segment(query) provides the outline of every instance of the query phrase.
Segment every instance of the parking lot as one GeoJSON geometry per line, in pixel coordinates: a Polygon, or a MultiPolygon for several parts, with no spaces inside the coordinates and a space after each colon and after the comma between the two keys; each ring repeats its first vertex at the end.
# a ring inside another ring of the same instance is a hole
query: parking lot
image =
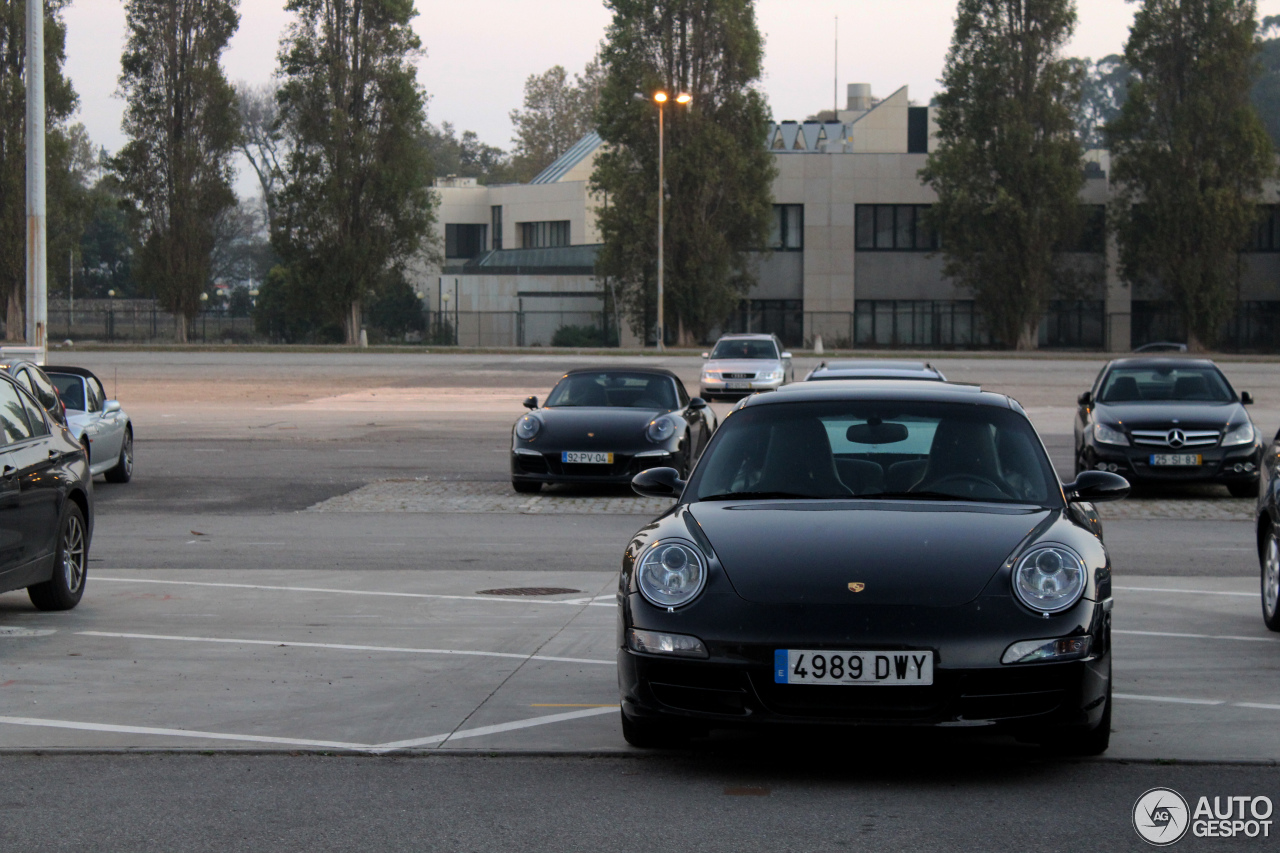
{"type": "MultiPolygon", "coordinates": [[[[390,753],[632,755],[619,730],[614,662],[614,568],[629,536],[665,505],[617,491],[555,489],[532,497],[510,491],[506,455],[510,426],[527,394],[545,395],[563,368],[593,361],[586,356],[90,353],[54,357],[95,369],[131,415],[137,432],[137,474],[130,485],[96,484],[97,518],[88,591],[80,607],[64,614],[39,614],[20,591],[0,596],[0,748],[8,750],[209,750],[379,754],[390,753]]],[[[1116,572],[1114,737],[1105,761],[1280,761],[1280,640],[1260,619],[1250,503],[1210,489],[1147,495],[1103,508],[1116,572]]],[[[1061,470],[1070,464],[1072,405],[1102,361],[954,358],[941,363],[948,376],[1012,394],[1026,404],[1061,470]]],[[[1268,435],[1280,424],[1280,373],[1269,363],[1228,362],[1223,367],[1234,384],[1258,397],[1254,418],[1268,435]]],[[[698,748],[723,756],[763,747],[760,741],[723,736],[698,748]]],[[[1008,762],[1039,761],[1035,749],[997,738],[987,745],[1008,762]]],[[[696,394],[697,358],[644,359],[677,371],[696,394]]],[[[945,741],[959,756],[975,745],[971,737],[945,741]]]]}

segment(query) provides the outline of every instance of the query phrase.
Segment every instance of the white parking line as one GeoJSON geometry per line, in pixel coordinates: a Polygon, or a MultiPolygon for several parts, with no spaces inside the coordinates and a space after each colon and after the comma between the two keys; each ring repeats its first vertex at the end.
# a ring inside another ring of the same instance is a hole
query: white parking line
{"type": "Polygon", "coordinates": [[[1205,595],[1213,595],[1237,597],[1257,597],[1260,593],[1254,592],[1242,592],[1195,589],[1161,588],[1122,586],[1113,586],[1114,590],[1142,592],[1152,592],[1205,595]]]}
{"type": "Polygon", "coordinates": [[[458,600],[548,605],[594,606],[615,606],[613,600],[606,602],[593,602],[583,605],[581,599],[567,600],[542,600],[530,597],[475,596],[378,591],[346,590],[342,589],[207,582],[130,578],[105,577],[94,574],[94,582],[110,582],[152,584],[277,591],[402,598],[458,600]]]}
{"type": "Polygon", "coordinates": [[[199,637],[175,635],[152,635],[148,634],[83,631],[77,635],[109,638],[241,645],[258,645],[280,647],[316,648],[349,651],[368,651],[398,653],[491,657],[514,659],[615,666],[615,662],[610,660],[577,658],[468,650],[455,650],[306,642],[295,642],[284,640],[267,640],[199,637]]]}
{"type": "Polygon", "coordinates": [[[1113,698],[1118,699],[1194,705],[1226,705],[1225,700],[1213,700],[1158,696],[1142,695],[1119,693],[1114,693],[1113,698]]]}
{"type": "Polygon", "coordinates": [[[76,721],[0,716],[0,724],[82,731],[245,742],[290,746],[301,746],[383,753],[401,749],[438,744],[457,739],[477,737],[616,712],[617,705],[543,716],[427,737],[380,744],[368,744],[167,728],[119,725],[76,721]]]}
{"type": "Polygon", "coordinates": [[[1230,635],[1213,635],[1189,633],[1163,632],[1113,629],[1113,634],[1144,636],[1189,639],[1203,639],[1271,643],[1280,642],[1280,637],[1265,637],[1230,635]]]}

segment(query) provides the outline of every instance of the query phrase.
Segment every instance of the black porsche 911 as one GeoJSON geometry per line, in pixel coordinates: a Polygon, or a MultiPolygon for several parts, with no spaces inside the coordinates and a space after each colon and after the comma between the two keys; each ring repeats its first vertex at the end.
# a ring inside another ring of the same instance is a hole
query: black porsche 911
{"type": "Polygon", "coordinates": [[[672,467],[681,472],[689,471],[717,427],[716,417],[701,398],[690,397],[678,376],[661,368],[579,368],[565,373],[540,407],[535,396],[524,401],[530,412],[517,421],[512,431],[511,468],[513,489],[519,492],[539,492],[543,483],[627,484],[635,474],[650,467],[672,467]]]}
{"type": "Polygon", "coordinates": [[[1074,430],[1077,472],[1091,468],[1119,473],[1136,485],[1203,482],[1224,484],[1234,497],[1257,496],[1261,450],[1260,435],[1244,407],[1254,402],[1248,392],[1236,392],[1212,360],[1169,357],[1123,358],[1109,363],[1101,370],[1091,389],[1079,396],[1074,430]]]}
{"type": "Polygon", "coordinates": [[[633,746],[667,746],[711,728],[761,724],[813,724],[994,726],[1061,751],[1096,755],[1109,744],[1111,709],[1111,565],[1091,502],[1123,498],[1130,487],[1120,475],[1091,470],[1063,487],[1034,428],[1018,402],[974,387],[915,381],[807,382],[754,398],[726,418],[686,484],[673,469],[646,470],[632,481],[640,494],[677,496],[675,507],[637,533],[624,553],[619,587],[618,656],[623,734],[633,746]]]}

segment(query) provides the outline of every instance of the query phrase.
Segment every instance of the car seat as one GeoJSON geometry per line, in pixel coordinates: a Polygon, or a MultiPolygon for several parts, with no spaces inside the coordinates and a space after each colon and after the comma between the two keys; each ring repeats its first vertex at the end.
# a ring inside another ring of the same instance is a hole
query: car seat
{"type": "Polygon", "coordinates": [[[816,418],[774,424],[760,478],[752,490],[766,492],[781,492],[816,497],[836,497],[851,496],[852,492],[841,480],[837,472],[826,428],[816,418]]]}

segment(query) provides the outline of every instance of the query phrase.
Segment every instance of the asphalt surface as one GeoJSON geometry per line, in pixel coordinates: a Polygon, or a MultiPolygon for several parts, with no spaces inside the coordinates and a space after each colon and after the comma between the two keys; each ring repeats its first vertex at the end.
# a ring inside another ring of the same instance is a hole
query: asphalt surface
{"type": "MultiPolygon", "coordinates": [[[[88,353],[73,361],[98,370],[135,420],[138,463],[134,483],[96,485],[97,519],[89,593],[71,614],[38,614],[20,592],[0,595],[0,656],[0,759],[10,783],[0,795],[0,850],[367,850],[609,849],[664,846],[692,850],[963,849],[1004,850],[1145,848],[1130,825],[1132,802],[1149,787],[1168,785],[1187,796],[1266,795],[1279,802],[1280,647],[1259,619],[1251,524],[1193,518],[1117,519],[1105,523],[1117,579],[1116,722],[1107,761],[1056,761],[1007,739],[910,732],[717,737],[679,755],[640,755],[624,745],[617,724],[610,589],[623,545],[648,517],[642,514],[478,512],[323,512],[319,505],[379,481],[424,479],[463,484],[501,484],[507,477],[506,441],[524,395],[545,395],[563,367],[590,362],[586,357],[88,353]],[[573,591],[535,598],[488,595],[487,589],[556,586],[573,591]]],[[[1101,360],[937,359],[948,376],[1012,393],[1026,404],[1060,470],[1069,475],[1072,403],[1101,360]]],[[[1273,365],[1238,363],[1227,374],[1261,399],[1254,416],[1265,431],[1280,422],[1280,374],[1273,365]]],[[[645,359],[674,369],[696,388],[696,359],[645,359]]],[[[1179,847],[1247,847],[1261,842],[1188,838],[1179,847]]]]}

